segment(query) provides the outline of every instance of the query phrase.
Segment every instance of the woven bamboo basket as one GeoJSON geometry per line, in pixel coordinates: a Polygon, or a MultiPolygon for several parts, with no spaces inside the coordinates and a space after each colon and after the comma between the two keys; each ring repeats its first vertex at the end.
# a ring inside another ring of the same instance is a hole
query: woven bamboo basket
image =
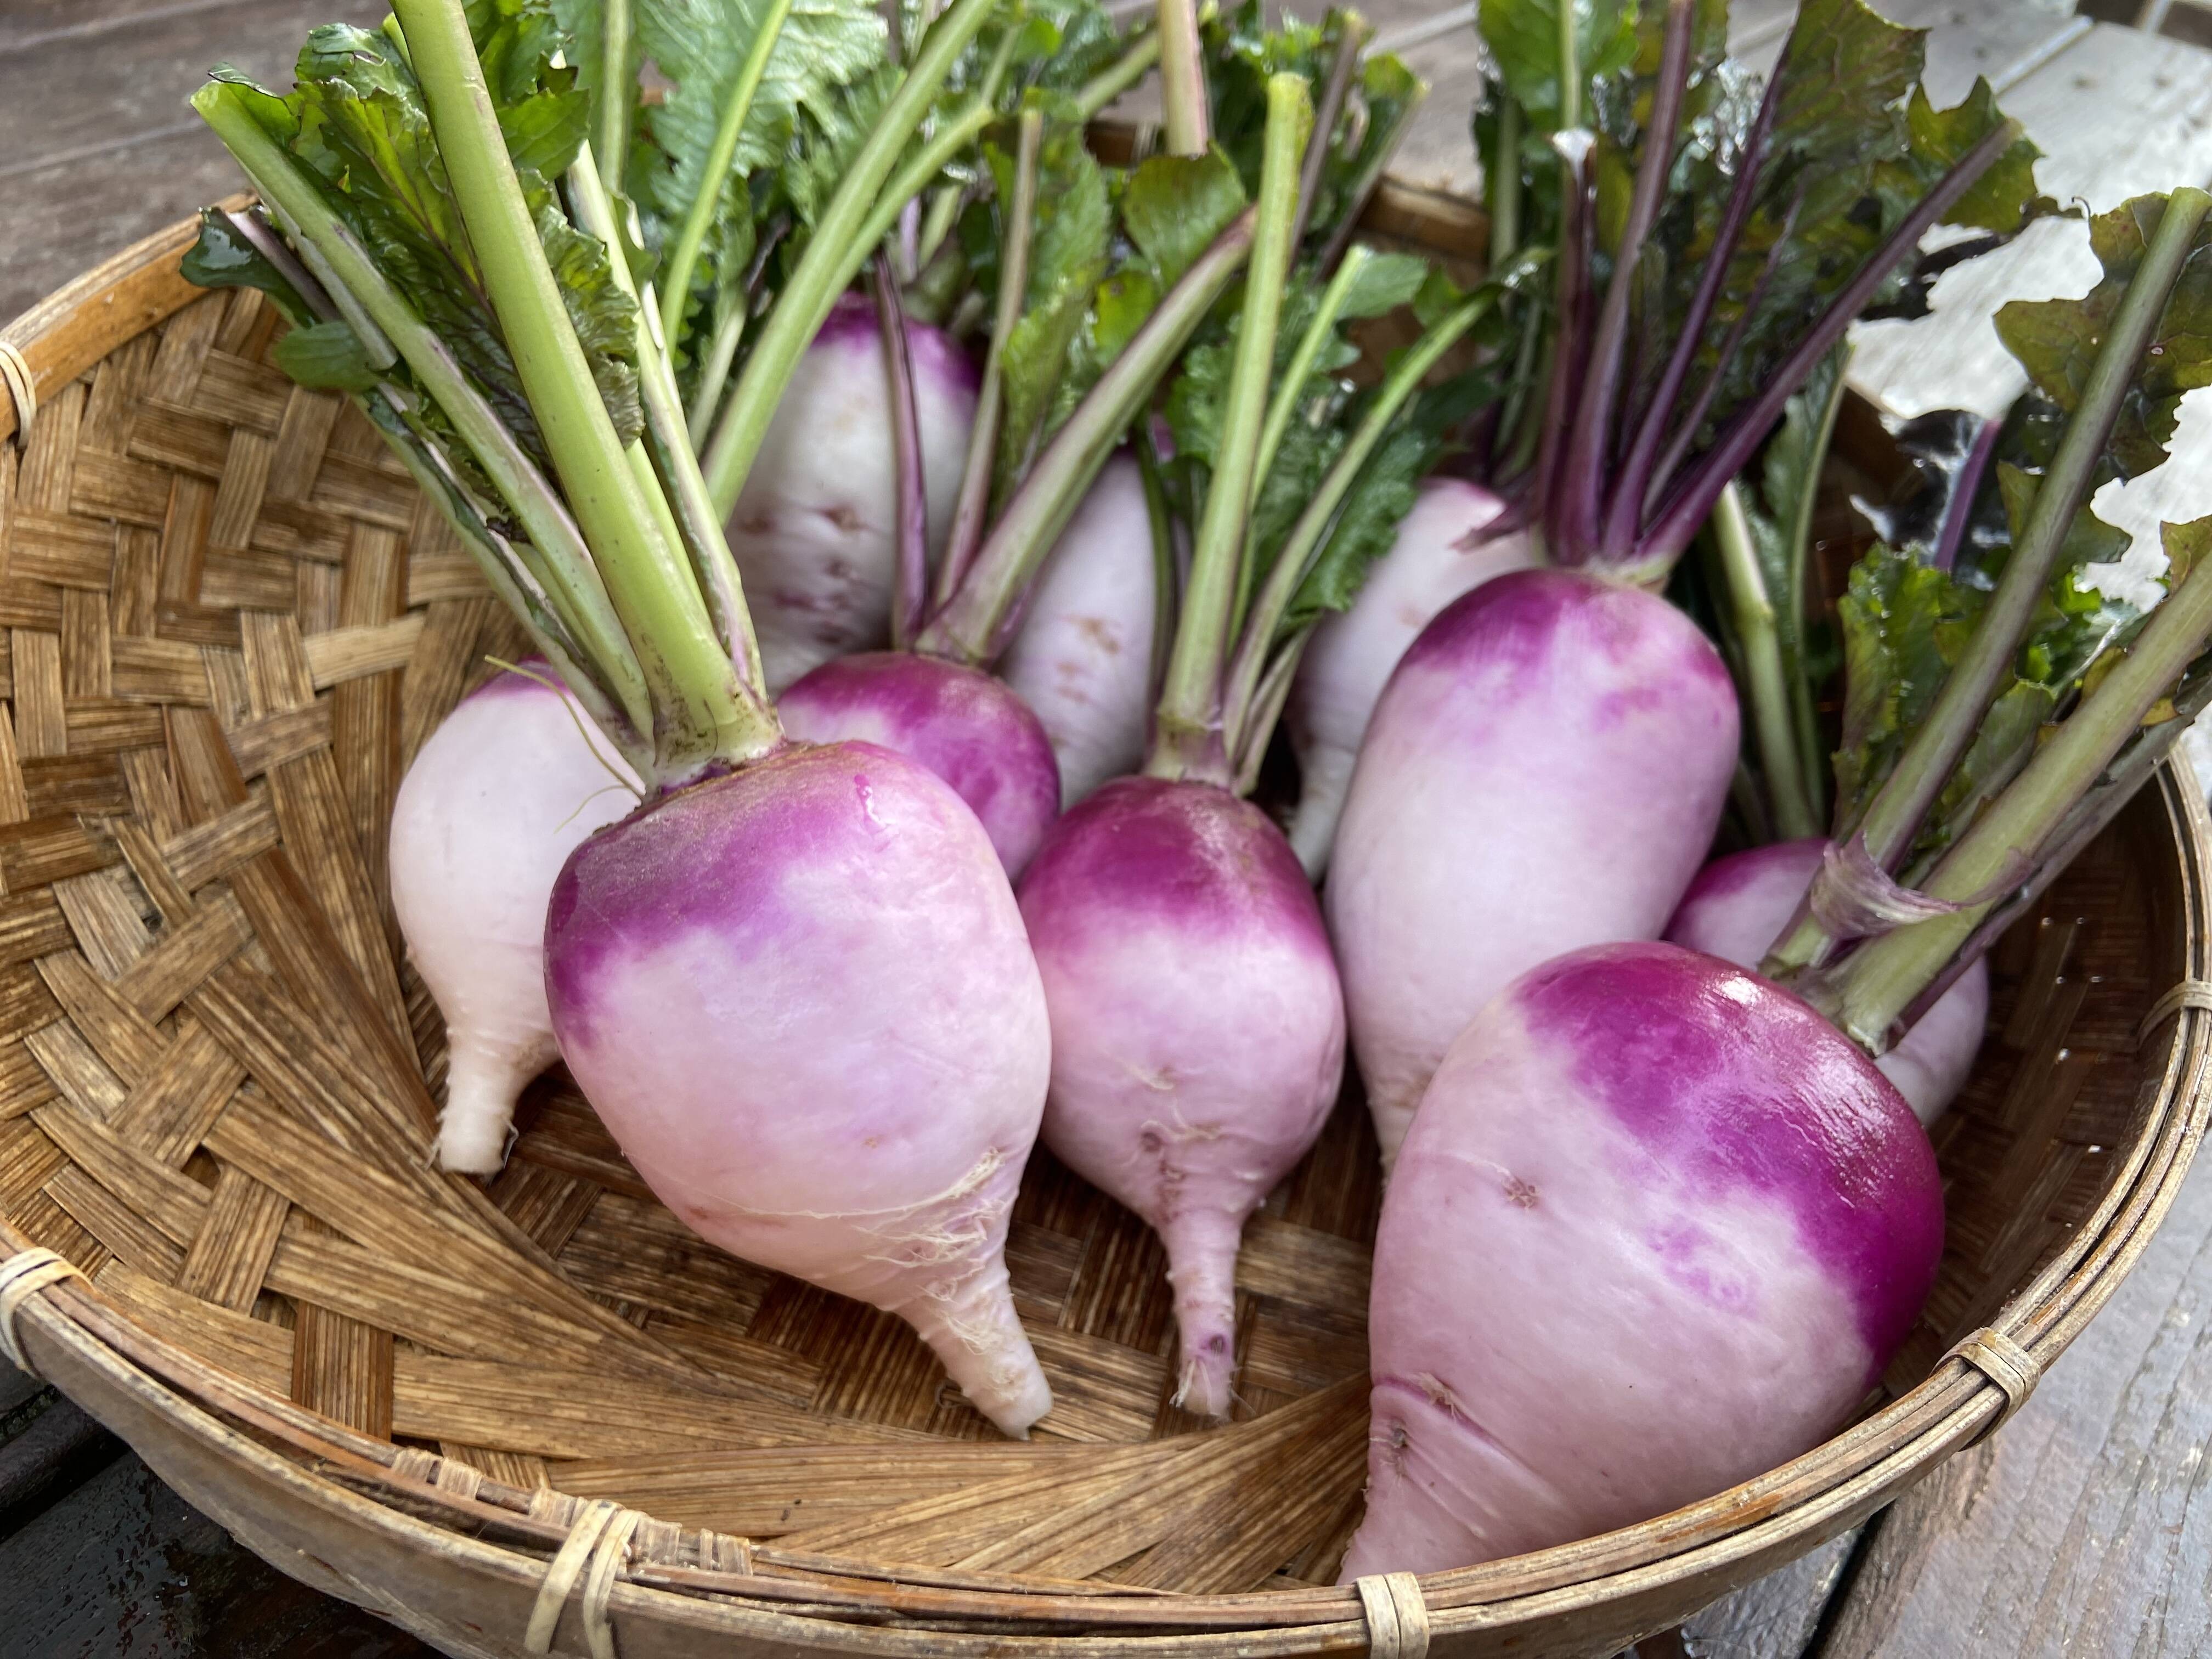
{"type": "MultiPolygon", "coordinates": [[[[404,958],[385,887],[386,823],[405,763],[490,654],[518,648],[510,623],[365,422],[337,398],[295,388],[265,359],[277,319],[254,292],[202,295],[178,276],[183,226],[94,270],[2,332],[36,390],[28,429],[0,402],[0,1333],[186,1498],[287,1573],[382,1613],[453,1654],[1012,1656],[1608,1654],[1848,1528],[2002,1419],[2128,1272],[2174,1194],[2206,1121],[2207,827],[2197,784],[2175,764],[2002,942],[1991,1033],[1970,1091],[1939,1127],[1950,1224],[1941,1283],[1884,1393],[1834,1440],[1736,1489],[1637,1528],[1468,1571],[1332,1587],[1364,1477],[1364,1297],[1378,1183],[1363,1108],[1348,1096],[1319,1148],[1251,1223],[1239,1272],[1240,1421],[1207,1430],[1170,1405],[1172,1322],[1160,1250],[1143,1225],[1039,1155],[1016,1211],[1010,1255],[1016,1296],[1059,1402],[1030,1444],[996,1439],[901,1324],[705,1247],[654,1202],[574,1091],[548,1079],[526,1100],[510,1166],[488,1186],[433,1173],[427,1157],[444,1059],[437,1013],[404,958]]],[[[1470,245],[1466,209],[1393,190],[1376,228],[1450,251],[1470,245]]]]}

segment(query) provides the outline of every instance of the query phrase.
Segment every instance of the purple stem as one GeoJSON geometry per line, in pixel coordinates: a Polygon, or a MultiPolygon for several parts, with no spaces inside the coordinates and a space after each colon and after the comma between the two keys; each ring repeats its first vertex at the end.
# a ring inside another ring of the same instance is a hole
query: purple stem
{"type": "Polygon", "coordinates": [[[873,263],[874,295],[890,384],[890,410],[895,463],[898,585],[893,618],[894,646],[905,649],[921,627],[927,585],[927,524],[920,429],[909,337],[896,284],[885,258],[878,254],[873,263]]]}
{"type": "Polygon", "coordinates": [[[1669,568],[1689,545],[1729,482],[1750,459],[1784,409],[1823,357],[1833,349],[1888,275],[1926,234],[2019,137],[2017,124],[2007,122],[1978,143],[1914,209],[1833,301],[1751,405],[1732,418],[1714,447],[1671,494],[1656,522],[1642,539],[1634,563],[1669,568]]]}
{"type": "Polygon", "coordinates": [[[335,319],[340,313],[329,294],[285,242],[251,213],[224,210],[222,216],[234,231],[283,275],[293,286],[309,309],[324,320],[335,319]]]}
{"type": "Polygon", "coordinates": [[[1601,305],[1568,449],[1565,477],[1552,528],[1563,562],[1578,563],[1598,537],[1601,491],[1620,386],[1636,270],[1663,197],[1688,81],[1693,15],[1692,0],[1669,0],[1662,54],[1653,97],[1652,113],[1622,235],[1601,305]]]}
{"type": "MultiPolygon", "coordinates": [[[[1729,204],[1668,364],[1626,459],[1602,534],[1608,556],[1625,556],[1632,546],[1655,482],[1663,489],[1667,473],[1655,473],[1655,459],[1671,424],[1668,417],[1686,381],[1755,204],[1758,175],[1778,111],[1781,74],[1779,68],[1768,82],[1757,116],[1748,134],[1729,204]]],[[[1771,257],[1762,271],[1754,299],[1763,293],[1775,266],[1771,257]]],[[[1717,378],[1708,382],[1705,398],[1708,402],[1717,378]]]]}
{"type": "Polygon", "coordinates": [[[1930,561],[1935,569],[1951,571],[1972,522],[1980,486],[2004,425],[2001,420],[1991,419],[1983,422],[1964,459],[1954,483],[1954,491],[1930,561]]]}
{"type": "Polygon", "coordinates": [[[1643,515],[1650,513],[1690,450],[1719,392],[1728,366],[1741,346],[1772,283],[1802,204],[1802,192],[1796,198],[1741,312],[1723,340],[1713,364],[1665,453],[1654,469],[1638,506],[1634,528],[1641,528],[1643,515]]]}

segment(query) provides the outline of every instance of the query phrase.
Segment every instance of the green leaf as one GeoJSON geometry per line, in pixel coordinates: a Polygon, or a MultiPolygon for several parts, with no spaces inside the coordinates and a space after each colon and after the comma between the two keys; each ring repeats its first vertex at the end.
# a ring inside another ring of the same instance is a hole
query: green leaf
{"type": "Polygon", "coordinates": [[[1225,155],[1217,149],[1200,157],[1157,155],[1144,161],[1130,175],[1121,200],[1124,231],[1152,267],[1149,273],[1161,292],[1172,285],[1248,204],[1245,186],[1225,155]]]}
{"type": "Polygon", "coordinates": [[[374,389],[381,377],[371,364],[358,337],[343,319],[334,319],[289,330],[270,349],[270,361],[299,385],[312,388],[359,392],[374,389]]]}
{"type": "Polygon", "coordinates": [[[2212,549],[2212,516],[2185,523],[2167,523],[2161,526],[2161,541],[2168,563],[2163,578],[2169,591],[2178,586],[2212,549]]]}
{"type": "MultiPolygon", "coordinates": [[[[2146,195],[2091,220],[2091,246],[2103,269],[2104,277],[2084,298],[2009,302],[1996,313],[1998,335],[2042,393],[2064,411],[2074,410],[2096,361],[2096,356],[2163,212],[2165,198],[2146,195]]],[[[2183,394],[2212,383],[2212,225],[2200,234],[2137,373],[2106,453],[2116,477],[2133,477],[2161,464],[2173,434],[2183,394]]]]}
{"type": "MultiPolygon", "coordinates": [[[[640,46],[672,85],[661,102],[647,112],[647,124],[666,164],[653,178],[650,200],[658,210],[678,222],[708,183],[702,170],[732,86],[757,36],[765,0],[636,0],[636,27],[640,46]]],[[[741,130],[732,172],[741,177],[783,161],[790,135],[802,112],[826,128],[840,127],[849,116],[836,92],[873,73],[883,64],[886,36],[881,13],[869,0],[794,0],[741,130]]]]}
{"type": "Polygon", "coordinates": [[[220,210],[212,208],[201,210],[198,238],[183,257],[179,270],[187,281],[206,289],[252,287],[268,294],[288,320],[298,327],[313,323],[316,316],[289,278],[240,234],[220,210]]]}
{"type": "Polygon", "coordinates": [[[1343,303],[1341,315],[1347,319],[1378,317],[1413,303],[1434,277],[1442,277],[1443,272],[1419,256],[1387,252],[1372,255],[1359,270],[1343,303]]]}
{"type": "MultiPolygon", "coordinates": [[[[1556,131],[1560,113],[1559,0],[1481,0],[1478,25],[1500,78],[1539,131],[1556,131]]],[[[1637,9],[1633,0],[1568,0],[1573,4],[1580,78],[1585,83],[1615,75],[1632,65],[1638,56],[1637,9]]]]}
{"type": "Polygon", "coordinates": [[[1319,559],[1303,581],[1285,619],[1285,629],[1297,629],[1324,611],[1346,609],[1357,596],[1375,562],[1390,551],[1400,526],[1417,498],[1419,479],[1434,465],[1437,446],[1432,435],[1415,425],[1396,428],[1368,459],[1339,513],[1319,559]]]}

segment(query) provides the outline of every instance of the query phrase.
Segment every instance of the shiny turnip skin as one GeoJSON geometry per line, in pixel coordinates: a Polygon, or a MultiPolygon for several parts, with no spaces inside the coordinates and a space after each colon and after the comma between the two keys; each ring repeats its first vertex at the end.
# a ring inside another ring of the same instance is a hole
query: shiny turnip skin
{"type": "Polygon", "coordinates": [[[1585,944],[1656,938],[1705,857],[1718,822],[1739,748],[1736,698],[1723,661],[1686,616],[1652,594],[1563,570],[1524,570],[1496,577],[1450,604],[1422,633],[1394,673],[1369,727],[1348,795],[1323,899],[1344,981],[1352,1038],[1386,1162],[1393,1157],[1437,1061],[1473,1016],[1522,971],[1585,944]]]}
{"type": "MultiPolygon", "coordinates": [[[[1762,847],[1712,861],[1694,880],[1665,933],[1668,940],[1747,968],[1755,968],[1793,917],[1822,860],[1827,842],[1812,838],[1762,847]]],[[[1913,1026],[1901,1042],[1875,1062],[1906,1100],[1923,1125],[1932,1125],[1954,1099],[1970,1075],[1984,1034],[1990,1006],[1987,962],[1978,958],[1913,1026]]]]}
{"type": "Polygon", "coordinates": [[[1012,690],[984,672],[948,661],[906,653],[878,652],[838,659],[814,669],[782,694],[778,708],[789,736],[811,742],[864,741],[894,750],[923,765],[953,787],[981,822],[1010,878],[1019,877],[1060,809],[1060,787],[1053,750],[1038,717],[1012,690]]]}
{"type": "Polygon", "coordinates": [[[1526,531],[1487,537],[1485,531],[1505,511],[1506,503],[1489,491],[1463,480],[1437,477],[1424,481],[1389,553],[1375,565],[1349,609],[1327,616],[1316,625],[1297,671],[1283,718],[1299,763],[1302,789],[1287,834],[1304,866],[1316,879],[1326,867],[1360,744],[1390,674],[1419,633],[1450,602],[1492,577],[1534,563],[1534,543],[1526,531]]]}
{"type": "Polygon", "coordinates": [[[388,853],[393,906],[412,959],[445,1018],[450,1060],[435,1156],[443,1169],[489,1175],[501,1166],[516,1100],[526,1085],[558,1057],[544,986],[543,939],[547,901],[564,860],[589,835],[635,808],[640,787],[635,775],[566,690],[556,689],[543,663],[531,663],[531,675],[505,671],[464,699],[424,744],[410,765],[395,799],[388,853]]]}
{"type": "Polygon", "coordinates": [[[1902,1097],[1858,1051],[1812,1009],[1767,980],[1664,943],[1593,947],[1551,961],[1513,983],[1452,1044],[1415,1118],[1386,1196],[1376,1245],[1370,1327],[1374,1385],[1367,1516],[1345,1559],[1344,1575],[1445,1570],[1545,1547],[1641,1521],[1714,1494],[1807,1450],[1850,1415],[1913,1326],[1942,1255],[1943,1215],[1935,1155],[1902,1097]]]}
{"type": "Polygon", "coordinates": [[[1109,783],[1057,822],[1021,885],[1021,902],[1052,1016],[1052,1082],[1043,1138],[1062,1161],[1152,1224],[1166,1247],[1182,1346],[1180,1401],[1200,1414],[1223,1416],[1231,1406],[1235,1332],[1234,1275],[1243,1222],[1314,1143],[1340,1091],[1345,1030],[1338,977],[1311,889],[1279,831],[1261,811],[1212,785],[1131,776],[1109,783]]]}
{"type": "Polygon", "coordinates": [[[731,1253],[900,1315],[928,1342],[979,1411],[1018,1436],[1049,1408],[1049,1391],[1012,1309],[1003,1254],[1009,1211],[1039,1123],[1050,1066],[1043,991],[1004,871],[975,817],[947,785],[913,762],[867,744],[789,746],[763,760],[661,799],[579,847],[560,875],[546,919],[547,983],[555,1028],[574,1076],[638,1172],[682,1220],[731,1253]]]}
{"type": "MultiPolygon", "coordinates": [[[[727,525],[728,541],[739,567],[770,690],[776,693],[823,661],[887,644],[897,560],[895,479],[889,385],[880,331],[872,302],[851,295],[841,300],[795,371],[727,525]]],[[[909,324],[931,549],[942,548],[957,498],[980,379],[973,362],[951,336],[920,324],[909,324]]]]}
{"type": "Polygon", "coordinates": [[[1059,763],[1063,804],[1073,805],[1111,778],[1133,771],[1141,761],[1152,711],[1151,672],[1157,589],[1151,531],[1139,470],[1126,453],[1109,460],[1057,542],[1030,597],[1026,614],[1000,667],[1001,676],[1039,715],[1059,763]]]}

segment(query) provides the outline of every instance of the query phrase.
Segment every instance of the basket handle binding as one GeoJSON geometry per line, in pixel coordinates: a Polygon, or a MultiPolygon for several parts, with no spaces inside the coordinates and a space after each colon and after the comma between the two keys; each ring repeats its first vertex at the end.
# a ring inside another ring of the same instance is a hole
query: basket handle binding
{"type": "Polygon", "coordinates": [[[16,432],[27,437],[38,410],[34,376],[21,349],[5,339],[0,339],[0,383],[3,383],[15,405],[17,415],[16,432]]]}
{"type": "Polygon", "coordinates": [[[52,1249],[32,1247],[0,1263],[0,1353],[27,1376],[38,1376],[15,1330],[17,1311],[31,1296],[64,1279],[84,1277],[80,1269],[52,1249]]]}
{"type": "Polygon", "coordinates": [[[1419,1579],[1413,1573],[1401,1571],[1359,1577],[1354,1583],[1367,1621],[1371,1659],[1425,1659],[1430,1646],[1430,1620],[1419,1579]]]}
{"type": "Polygon", "coordinates": [[[586,1504],[573,1522],[568,1537],[550,1563],[525,1635],[524,1648],[532,1654],[550,1653],[561,1613],[580,1577],[583,1584],[581,1607],[584,1632],[592,1659],[619,1659],[608,1611],[612,1589],[633,1533],[645,1517],[608,1499],[599,1498],[586,1504]]]}

